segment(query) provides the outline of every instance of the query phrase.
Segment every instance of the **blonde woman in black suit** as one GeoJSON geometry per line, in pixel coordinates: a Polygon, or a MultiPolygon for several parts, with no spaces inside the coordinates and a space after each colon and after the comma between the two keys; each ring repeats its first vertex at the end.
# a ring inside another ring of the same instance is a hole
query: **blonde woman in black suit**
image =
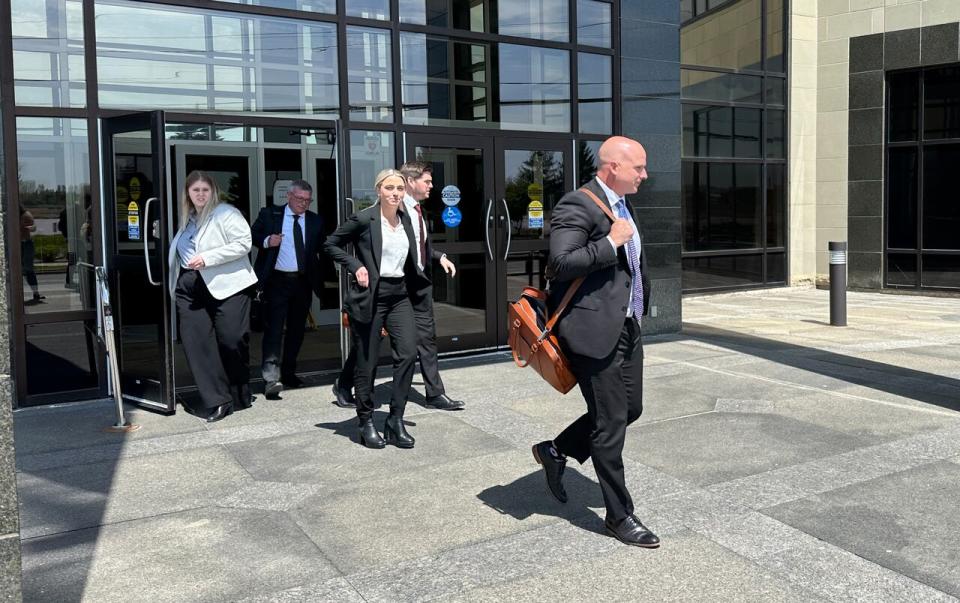
{"type": "Polygon", "coordinates": [[[379,203],[353,215],[325,240],[325,251],[352,275],[344,302],[357,347],[355,382],[361,444],[371,448],[382,448],[388,443],[401,448],[413,448],[415,440],[404,428],[403,416],[417,357],[417,335],[411,297],[424,290],[429,281],[417,265],[417,250],[414,232],[409,216],[404,211],[405,180],[399,170],[382,170],[375,179],[379,203]],[[394,357],[391,409],[381,437],[373,422],[373,386],[379,354],[380,331],[385,326],[389,333],[394,357]],[[353,244],[357,256],[348,254],[345,248],[349,244],[353,244]]]}

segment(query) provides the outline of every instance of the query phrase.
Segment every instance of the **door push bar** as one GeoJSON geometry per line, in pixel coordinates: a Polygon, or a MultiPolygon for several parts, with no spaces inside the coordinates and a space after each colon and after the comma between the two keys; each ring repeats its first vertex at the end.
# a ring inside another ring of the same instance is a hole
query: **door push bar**
{"type": "MultiPolygon", "coordinates": [[[[162,283],[154,280],[151,269],[149,251],[149,236],[148,232],[152,232],[153,228],[147,229],[150,227],[149,216],[150,204],[158,200],[155,196],[146,200],[144,211],[144,228],[142,232],[143,238],[144,257],[146,268],[147,277],[150,284],[156,286],[162,286],[162,283]]],[[[155,239],[159,233],[154,232],[155,239]]]]}
{"type": "MultiPolygon", "coordinates": [[[[507,261],[510,252],[512,237],[512,222],[507,202],[505,198],[501,199],[504,207],[506,218],[507,241],[503,260],[507,261]]],[[[503,216],[501,216],[501,221],[503,221],[503,216]]]]}
{"type": "Polygon", "coordinates": [[[494,203],[493,199],[488,199],[488,204],[486,213],[485,230],[485,241],[490,262],[494,261],[494,256],[490,241],[490,225],[493,219],[491,211],[494,203]]]}
{"type": "Polygon", "coordinates": [[[114,425],[107,427],[104,431],[119,433],[133,432],[140,429],[140,425],[126,421],[122,399],[120,372],[114,333],[114,323],[108,283],[105,268],[84,262],[77,262],[77,265],[93,270],[96,278],[97,306],[100,327],[98,335],[106,348],[108,356],[108,367],[111,387],[115,403],[116,421],[114,425]]]}

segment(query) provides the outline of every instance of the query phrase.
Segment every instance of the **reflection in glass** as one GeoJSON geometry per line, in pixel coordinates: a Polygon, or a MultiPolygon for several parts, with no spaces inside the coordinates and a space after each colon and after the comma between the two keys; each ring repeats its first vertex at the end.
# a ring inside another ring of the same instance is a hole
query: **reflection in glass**
{"type": "Polygon", "coordinates": [[[94,320],[59,323],[26,325],[25,348],[27,395],[36,395],[94,388],[98,387],[97,359],[100,353],[97,337],[97,326],[94,320]]]}
{"type": "Polygon", "coordinates": [[[921,278],[923,287],[946,288],[960,288],[960,255],[923,254],[922,259],[923,268],[921,278]]]}
{"type": "Polygon", "coordinates": [[[683,180],[684,251],[701,251],[761,247],[761,165],[755,164],[691,163],[683,164],[682,174],[683,180]]]}
{"type": "Polygon", "coordinates": [[[786,80],[783,78],[769,76],[765,78],[766,86],[766,103],[769,105],[784,105],[786,102],[786,80]]]}
{"type": "Polygon", "coordinates": [[[414,154],[416,158],[431,165],[434,185],[429,197],[422,204],[424,216],[436,247],[442,249],[444,244],[460,242],[477,242],[486,240],[487,234],[485,216],[490,201],[485,195],[484,149],[416,146],[414,154]],[[454,186],[459,190],[460,200],[456,205],[461,214],[461,222],[456,226],[447,226],[442,219],[442,212],[447,208],[440,195],[446,186],[454,186]]]}
{"type": "Polygon", "coordinates": [[[39,118],[17,118],[19,213],[19,231],[22,275],[25,281],[23,303],[25,312],[32,313],[92,309],[95,301],[92,272],[78,267],[78,262],[92,263],[95,228],[89,186],[89,171],[86,121],[81,119],[39,118]]]}
{"type": "Polygon", "coordinates": [[[784,51],[786,42],[785,33],[785,23],[784,0],[766,0],[766,20],[767,24],[766,37],[766,62],[765,67],[767,71],[774,71],[781,72],[785,71],[784,51]]]}
{"type": "Polygon", "coordinates": [[[567,51],[509,44],[499,44],[500,103],[500,119],[502,126],[506,129],[563,131],[570,131],[570,57],[567,51]]]}
{"type": "Polygon", "coordinates": [[[755,158],[760,157],[760,121],[762,110],[758,109],[683,105],[683,157],[738,157],[755,158]]]}
{"type": "Polygon", "coordinates": [[[577,142],[577,154],[576,161],[578,186],[582,186],[595,177],[599,164],[599,149],[602,143],[601,141],[584,141],[582,140],[577,142]]]}
{"type": "Polygon", "coordinates": [[[611,16],[612,4],[605,2],[600,2],[593,0],[577,0],[577,44],[610,48],[612,44],[611,33],[611,16]]]}
{"type": "Polygon", "coordinates": [[[442,341],[454,340],[466,334],[486,333],[487,309],[486,299],[487,263],[484,253],[448,253],[448,257],[457,267],[457,278],[448,278],[442,270],[433,270],[433,287],[434,311],[437,337],[442,341]]]}
{"type": "Polygon", "coordinates": [[[887,256],[887,285],[916,287],[917,283],[917,256],[915,253],[907,254],[889,253],[887,256]]]}
{"type": "Polygon", "coordinates": [[[888,196],[887,243],[890,248],[917,249],[918,176],[918,152],[915,147],[889,148],[887,178],[888,196]]]}
{"type": "Polygon", "coordinates": [[[786,213],[787,209],[786,202],[786,166],[782,164],[768,164],[767,169],[767,247],[785,247],[786,213]]]}
{"type": "Polygon", "coordinates": [[[391,32],[386,30],[349,26],[347,30],[347,52],[350,112],[350,119],[360,121],[389,122],[393,121],[392,70],[390,40],[391,32]]]}
{"type": "MultiPolygon", "coordinates": [[[[516,301],[522,293],[525,287],[535,287],[544,290],[547,286],[547,280],[545,276],[545,272],[549,256],[549,249],[513,252],[508,255],[505,267],[506,284],[504,297],[502,301],[506,304],[516,301]]],[[[508,308],[505,304],[503,308],[508,308]]]]}
{"type": "Polygon", "coordinates": [[[920,72],[911,72],[890,74],[888,82],[889,90],[889,142],[895,142],[917,140],[919,130],[919,114],[920,72]]]}
{"type": "Polygon", "coordinates": [[[145,4],[101,1],[96,4],[98,85],[100,105],[110,108],[288,112],[337,117],[339,105],[336,30],[333,24],[234,14],[190,8],[166,7],[145,4]]]}
{"type": "Polygon", "coordinates": [[[737,69],[749,69],[758,70],[762,68],[761,38],[761,0],[740,0],[728,6],[681,27],[681,64],[737,69]]]}
{"type": "Polygon", "coordinates": [[[417,33],[401,32],[401,63],[404,116],[404,123],[419,124],[448,125],[460,122],[483,122],[488,120],[489,87],[487,73],[489,49],[487,45],[450,41],[445,38],[436,38],[417,33]]]}
{"type": "Polygon", "coordinates": [[[612,56],[578,53],[578,95],[579,129],[580,133],[608,134],[612,132],[613,115],[612,88],[612,56]]]}
{"type": "Polygon", "coordinates": [[[359,211],[374,204],[378,198],[374,186],[376,174],[381,170],[394,167],[396,163],[394,145],[394,136],[392,132],[367,131],[350,129],[350,166],[351,196],[354,202],[351,213],[359,211]]]}
{"type": "Polygon", "coordinates": [[[731,256],[682,258],[682,290],[687,291],[736,287],[763,283],[762,266],[762,255],[735,255],[731,256]]]}
{"type": "Polygon", "coordinates": [[[772,284],[785,283],[786,279],[786,253],[768,253],[766,256],[767,267],[766,282],[772,284]]]}
{"type": "Polygon", "coordinates": [[[569,16],[568,0],[504,0],[497,3],[498,23],[498,33],[502,35],[532,38],[560,42],[569,42],[569,16]]]}
{"type": "Polygon", "coordinates": [[[700,100],[707,101],[761,103],[762,80],[761,76],[753,76],[684,69],[681,72],[681,95],[684,100],[700,100]]]}
{"type": "Polygon", "coordinates": [[[550,218],[553,208],[565,192],[563,153],[554,151],[505,150],[504,155],[504,167],[505,199],[510,215],[512,240],[537,239],[544,239],[549,233],[550,218]]]}
{"type": "Polygon", "coordinates": [[[346,15],[351,16],[371,19],[384,20],[390,20],[389,0],[345,0],[346,15]]]}
{"type": "Polygon", "coordinates": [[[248,5],[271,7],[310,12],[314,12],[331,14],[336,12],[336,0],[224,0],[222,1],[248,5]]]}
{"type": "Polygon", "coordinates": [[[482,0],[399,0],[399,19],[401,23],[407,23],[457,29],[478,32],[487,32],[486,3],[482,0]]]}
{"type": "Polygon", "coordinates": [[[949,67],[925,72],[924,91],[924,138],[928,140],[933,139],[960,138],[960,67],[949,67]]]}
{"type": "Polygon", "coordinates": [[[84,37],[82,17],[82,3],[78,0],[11,0],[15,96],[17,105],[53,107],[82,107],[86,106],[85,91],[85,67],[83,51],[84,37]]]}
{"type": "Polygon", "coordinates": [[[786,116],[785,111],[780,110],[768,109],[766,123],[766,138],[765,155],[769,158],[785,158],[786,148],[786,116]]]}
{"type": "Polygon", "coordinates": [[[956,170],[960,163],[960,143],[946,145],[929,145],[925,147],[923,158],[923,204],[922,208],[923,222],[923,248],[928,249],[960,250],[960,205],[957,201],[956,186],[956,170]]]}

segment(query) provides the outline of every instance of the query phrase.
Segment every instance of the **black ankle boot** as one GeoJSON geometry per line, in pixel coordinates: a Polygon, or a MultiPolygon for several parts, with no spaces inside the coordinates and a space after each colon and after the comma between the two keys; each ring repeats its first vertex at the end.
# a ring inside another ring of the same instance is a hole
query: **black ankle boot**
{"type": "Polygon", "coordinates": [[[406,430],[403,422],[402,413],[391,412],[386,421],[384,429],[384,436],[386,443],[391,444],[400,448],[414,448],[415,440],[406,430]]]}
{"type": "Polygon", "coordinates": [[[381,449],[385,447],[386,443],[377,430],[371,417],[360,423],[360,443],[366,447],[376,449],[381,449]]]}

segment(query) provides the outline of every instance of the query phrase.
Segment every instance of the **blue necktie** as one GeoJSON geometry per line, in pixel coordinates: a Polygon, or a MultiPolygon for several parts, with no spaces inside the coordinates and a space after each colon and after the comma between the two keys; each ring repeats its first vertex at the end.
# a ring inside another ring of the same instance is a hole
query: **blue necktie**
{"type": "MultiPolygon", "coordinates": [[[[640,265],[640,260],[635,243],[634,238],[632,237],[626,242],[626,248],[627,256],[633,278],[632,289],[632,299],[631,303],[634,317],[639,321],[643,313],[643,288],[640,265]]],[[[626,208],[625,202],[622,198],[616,205],[617,214],[619,218],[630,220],[629,214],[626,208]]]]}

